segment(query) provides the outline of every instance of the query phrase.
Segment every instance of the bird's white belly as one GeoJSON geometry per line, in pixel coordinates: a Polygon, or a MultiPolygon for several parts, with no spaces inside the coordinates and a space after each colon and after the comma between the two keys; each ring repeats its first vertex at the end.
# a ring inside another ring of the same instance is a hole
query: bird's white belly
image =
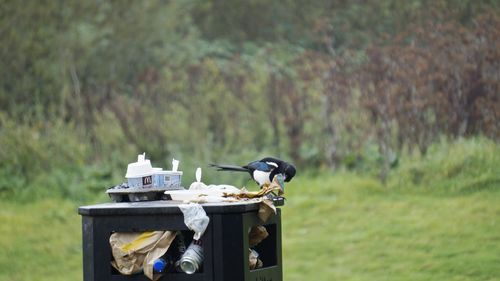
{"type": "Polygon", "coordinates": [[[269,176],[271,172],[265,172],[257,170],[256,169],[253,173],[253,177],[254,179],[259,185],[260,186],[264,185],[266,183],[270,184],[269,176]]]}

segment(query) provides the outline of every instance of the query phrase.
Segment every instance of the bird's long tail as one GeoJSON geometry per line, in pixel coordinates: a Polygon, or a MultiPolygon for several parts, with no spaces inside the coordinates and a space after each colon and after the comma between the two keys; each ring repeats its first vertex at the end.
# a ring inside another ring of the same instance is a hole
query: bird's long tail
{"type": "Polygon", "coordinates": [[[233,165],[215,164],[210,164],[211,167],[213,167],[217,168],[217,171],[231,171],[244,172],[248,172],[248,169],[240,166],[233,165]]]}

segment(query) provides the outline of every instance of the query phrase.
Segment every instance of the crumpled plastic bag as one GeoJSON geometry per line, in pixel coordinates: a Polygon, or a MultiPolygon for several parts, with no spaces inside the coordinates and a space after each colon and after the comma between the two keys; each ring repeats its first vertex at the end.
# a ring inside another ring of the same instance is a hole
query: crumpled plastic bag
{"type": "Polygon", "coordinates": [[[207,189],[207,185],[202,182],[192,182],[188,190],[203,190],[207,189]]]}
{"type": "Polygon", "coordinates": [[[131,232],[116,232],[110,235],[109,241],[114,259],[111,263],[113,267],[117,269],[122,274],[129,275],[141,272],[143,269],[146,274],[151,280],[156,280],[160,277],[153,279],[152,270],[148,265],[149,261],[157,259],[166,253],[170,245],[176,236],[176,232],[170,231],[150,231],[141,233],[131,232]],[[147,274],[149,270],[151,274],[147,274]]]}
{"type": "Polygon", "coordinates": [[[195,175],[197,180],[190,185],[189,190],[198,190],[210,192],[204,197],[213,197],[206,201],[209,202],[213,201],[218,202],[222,202],[226,200],[221,196],[225,193],[236,193],[241,191],[234,186],[230,185],[220,184],[222,185],[207,185],[201,181],[202,172],[201,168],[197,168],[195,175]],[[211,195],[209,194],[214,193],[211,195]]]}
{"type": "Polygon", "coordinates": [[[191,230],[195,232],[193,239],[199,240],[204,233],[208,225],[210,220],[205,211],[201,205],[196,203],[191,203],[187,204],[183,204],[179,205],[180,210],[184,213],[184,222],[187,227],[191,230]]]}
{"type": "Polygon", "coordinates": [[[189,188],[189,190],[202,190],[207,188],[207,185],[202,182],[201,183],[202,170],[199,166],[196,170],[195,175],[196,181],[191,184],[189,188]]]}

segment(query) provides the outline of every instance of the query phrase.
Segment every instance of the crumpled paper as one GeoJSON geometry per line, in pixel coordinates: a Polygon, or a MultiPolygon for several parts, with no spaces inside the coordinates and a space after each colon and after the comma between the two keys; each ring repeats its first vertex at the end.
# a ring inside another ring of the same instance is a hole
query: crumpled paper
{"type": "Polygon", "coordinates": [[[165,255],[176,236],[177,232],[175,231],[164,231],[168,232],[168,236],[164,239],[160,239],[157,243],[154,248],[149,251],[144,261],[143,266],[144,274],[150,279],[155,281],[159,279],[163,274],[153,274],[153,266],[155,261],[165,255]]]}
{"type": "Polygon", "coordinates": [[[114,259],[111,263],[113,267],[117,269],[122,274],[129,275],[141,272],[143,270],[147,277],[153,280],[157,280],[160,276],[153,276],[152,269],[152,262],[166,253],[170,245],[176,236],[176,232],[168,231],[150,231],[141,233],[131,232],[116,232],[110,235],[109,241],[114,259]]]}
{"type": "Polygon", "coordinates": [[[256,202],[260,202],[258,214],[259,218],[264,222],[266,222],[272,214],[277,214],[276,208],[272,200],[271,200],[266,196],[273,194],[277,191],[278,195],[284,195],[284,190],[279,178],[275,176],[272,182],[263,186],[260,191],[248,191],[243,189],[242,191],[232,193],[226,192],[223,196],[227,198],[233,198],[239,201],[256,202]]]}
{"type": "Polygon", "coordinates": [[[191,203],[187,204],[183,204],[179,205],[180,210],[184,213],[184,222],[187,227],[191,230],[195,232],[193,239],[199,240],[204,233],[208,225],[210,220],[205,211],[201,205],[196,203],[191,203]]]}
{"type": "Polygon", "coordinates": [[[254,226],[250,229],[249,234],[249,247],[253,247],[260,243],[262,240],[266,239],[269,235],[268,231],[267,230],[264,226],[260,225],[261,226],[254,226]]]}
{"type": "Polygon", "coordinates": [[[262,260],[259,259],[259,255],[255,250],[249,249],[249,269],[252,270],[256,269],[261,268],[263,267],[263,263],[262,260]]]}
{"type": "Polygon", "coordinates": [[[250,270],[257,269],[263,267],[263,263],[261,259],[259,259],[259,253],[251,248],[259,244],[260,243],[269,236],[269,234],[265,226],[260,225],[258,226],[254,226],[250,229],[249,234],[249,248],[250,246],[249,253],[249,268],[250,270]]]}
{"type": "Polygon", "coordinates": [[[267,199],[262,199],[260,204],[259,206],[258,215],[260,219],[264,222],[266,222],[272,214],[276,214],[277,212],[276,208],[272,200],[265,198],[267,199]]]}
{"type": "Polygon", "coordinates": [[[273,180],[270,184],[266,184],[262,186],[262,188],[258,191],[253,191],[241,190],[237,192],[225,192],[223,196],[226,197],[233,197],[239,199],[247,199],[260,198],[265,196],[271,193],[278,192],[278,195],[283,195],[284,191],[282,186],[279,181],[279,179],[275,176],[273,180]]]}

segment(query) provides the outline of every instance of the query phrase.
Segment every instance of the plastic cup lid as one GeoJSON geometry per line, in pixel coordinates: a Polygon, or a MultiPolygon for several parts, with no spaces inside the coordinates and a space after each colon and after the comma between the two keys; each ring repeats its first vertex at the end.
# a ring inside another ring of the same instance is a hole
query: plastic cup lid
{"type": "Polygon", "coordinates": [[[151,165],[150,160],[145,160],[139,159],[140,161],[128,164],[126,176],[124,177],[129,178],[141,177],[151,175],[155,172],[151,165]]]}

